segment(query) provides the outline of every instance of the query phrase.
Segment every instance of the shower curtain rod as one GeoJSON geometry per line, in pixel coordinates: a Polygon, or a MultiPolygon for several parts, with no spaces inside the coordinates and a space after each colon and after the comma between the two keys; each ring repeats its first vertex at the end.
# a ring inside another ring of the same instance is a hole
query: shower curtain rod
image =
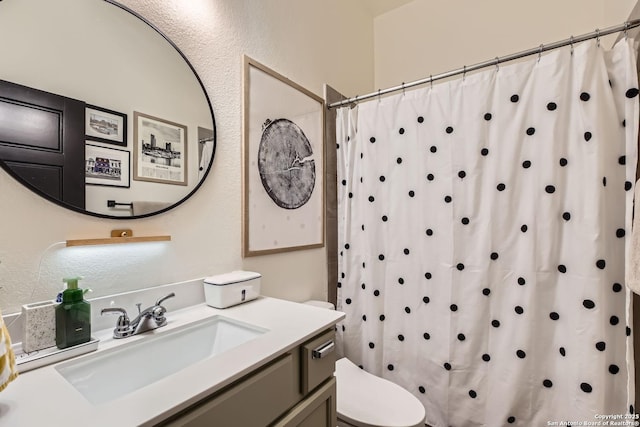
{"type": "Polygon", "coordinates": [[[496,57],[493,59],[440,74],[426,78],[388,88],[367,94],[357,96],[332,103],[326,107],[330,109],[358,102],[367,99],[377,97],[401,90],[461,74],[478,70],[493,65],[497,66],[502,63],[537,54],[565,46],[595,38],[623,31],[626,33],[629,29],[640,26],[640,19],[624,22],[626,23],[601,30],[597,29],[593,32],[574,37],[545,45],[541,44],[539,47],[526,50],[513,54],[502,57],[496,57]]]}

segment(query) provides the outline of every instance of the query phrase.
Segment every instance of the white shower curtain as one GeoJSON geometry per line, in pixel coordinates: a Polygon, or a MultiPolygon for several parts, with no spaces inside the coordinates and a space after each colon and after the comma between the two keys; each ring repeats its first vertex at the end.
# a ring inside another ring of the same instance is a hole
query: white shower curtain
{"type": "Polygon", "coordinates": [[[338,308],[347,314],[338,332],[347,357],[368,371],[402,385],[424,403],[430,426],[546,426],[558,422],[599,422],[605,416],[633,412],[633,372],[628,301],[630,296],[625,286],[625,235],[629,235],[637,156],[638,94],[633,41],[624,39],[608,52],[594,40],[535,56],[525,62],[495,67],[451,81],[340,109],[337,117],[339,238],[338,308]]]}

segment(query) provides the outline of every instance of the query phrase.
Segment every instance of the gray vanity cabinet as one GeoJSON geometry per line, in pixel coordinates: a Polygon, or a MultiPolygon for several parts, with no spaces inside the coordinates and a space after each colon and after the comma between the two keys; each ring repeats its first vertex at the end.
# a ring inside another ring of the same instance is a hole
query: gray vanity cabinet
{"type": "Polygon", "coordinates": [[[335,332],[331,328],[274,360],[264,365],[222,390],[204,399],[160,424],[161,426],[182,427],[208,427],[213,426],[236,427],[264,427],[268,426],[287,427],[332,427],[336,425],[336,381],[333,375],[335,367],[335,354],[333,347],[335,332]]]}

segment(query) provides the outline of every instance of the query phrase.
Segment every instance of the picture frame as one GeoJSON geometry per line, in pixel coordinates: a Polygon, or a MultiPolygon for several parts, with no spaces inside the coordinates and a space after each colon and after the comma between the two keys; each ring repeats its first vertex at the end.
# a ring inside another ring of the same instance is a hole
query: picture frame
{"type": "Polygon", "coordinates": [[[131,155],[130,151],[118,149],[92,144],[88,140],[85,144],[85,185],[99,185],[104,186],[130,188],[130,170],[131,166],[130,161],[131,155]]]}
{"type": "Polygon", "coordinates": [[[85,134],[87,138],[98,142],[123,146],[127,146],[127,115],[119,112],[92,105],[86,105],[85,110],[85,134]]]}
{"type": "Polygon", "coordinates": [[[188,182],[187,167],[188,163],[187,126],[167,120],[151,116],[134,110],[134,117],[133,180],[187,186],[188,182]]]}
{"type": "Polygon", "coordinates": [[[325,106],[322,98],[275,71],[245,55],[243,59],[243,109],[243,256],[248,257],[290,251],[323,247],[325,230],[324,134],[325,106]]]}

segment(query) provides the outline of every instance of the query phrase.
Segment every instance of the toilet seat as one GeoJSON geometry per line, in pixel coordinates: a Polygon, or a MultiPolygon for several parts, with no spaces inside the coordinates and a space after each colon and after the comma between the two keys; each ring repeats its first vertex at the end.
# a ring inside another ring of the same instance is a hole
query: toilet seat
{"type": "Polygon", "coordinates": [[[396,384],[368,373],[354,364],[345,357],[336,362],[335,374],[337,381],[337,406],[338,418],[358,427],[424,427],[425,411],[424,407],[418,399],[406,390],[396,384]]]}

